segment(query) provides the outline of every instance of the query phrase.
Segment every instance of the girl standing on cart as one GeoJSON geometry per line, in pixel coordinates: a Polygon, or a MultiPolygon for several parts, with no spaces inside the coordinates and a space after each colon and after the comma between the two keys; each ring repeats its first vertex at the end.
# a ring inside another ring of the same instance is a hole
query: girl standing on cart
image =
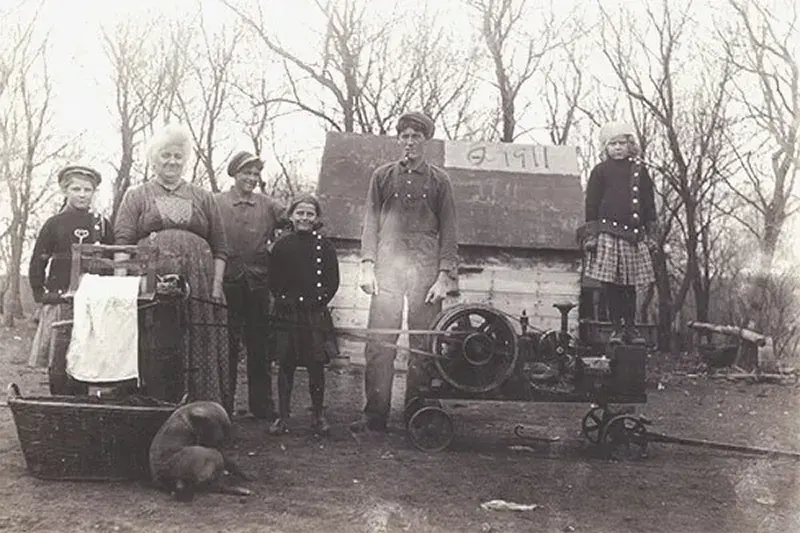
{"type": "Polygon", "coordinates": [[[599,130],[602,159],[591,171],[586,190],[586,224],[579,229],[578,237],[585,252],[584,275],[600,281],[603,287],[613,330],[609,341],[641,344],[645,342],[635,326],[636,308],[636,286],[646,286],[655,280],[650,252],[655,242],[654,238],[656,215],[653,185],[646,168],[639,157],[640,153],[633,128],[624,123],[608,123],[599,130]]]}
{"type": "Polygon", "coordinates": [[[292,202],[287,212],[293,230],[280,236],[273,246],[271,254],[270,289],[274,298],[273,325],[275,348],[274,353],[279,365],[278,389],[279,399],[279,416],[270,427],[270,434],[279,435],[287,432],[291,396],[296,366],[307,367],[313,416],[312,431],[321,435],[328,435],[330,428],[323,414],[325,381],[324,367],[338,352],[330,311],[327,306],[339,288],[339,267],[335,249],[331,242],[320,233],[322,211],[316,197],[306,195],[292,202]]]}
{"type": "MultiPolygon", "coordinates": [[[[36,240],[29,266],[29,280],[35,302],[42,304],[38,328],[34,338],[29,361],[30,366],[47,366],[53,362],[49,360],[52,324],[57,321],[71,318],[71,305],[61,303],[62,294],[69,288],[71,273],[71,248],[73,244],[92,243],[112,244],[113,234],[109,221],[100,214],[90,210],[96,190],[102,179],[99,172],[90,167],[73,165],[64,168],[58,174],[58,183],[64,196],[64,206],[60,212],[46,220],[36,240]]],[[[83,392],[84,386],[77,386],[76,391],[71,385],[57,384],[51,378],[51,394],[66,394],[83,392]]]]}

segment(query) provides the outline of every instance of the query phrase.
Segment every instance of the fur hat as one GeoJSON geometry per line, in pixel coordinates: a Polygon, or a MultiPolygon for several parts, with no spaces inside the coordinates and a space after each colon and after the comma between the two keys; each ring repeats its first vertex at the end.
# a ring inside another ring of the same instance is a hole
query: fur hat
{"type": "Polygon", "coordinates": [[[604,149],[612,139],[625,135],[629,135],[635,138],[636,134],[634,128],[629,124],[621,122],[609,122],[602,126],[599,133],[599,139],[601,147],[604,149]]]}
{"type": "Polygon", "coordinates": [[[402,114],[397,122],[396,129],[398,134],[407,127],[411,127],[416,130],[420,130],[427,139],[431,139],[434,135],[435,129],[434,121],[424,113],[415,111],[402,114]]]}
{"type": "Polygon", "coordinates": [[[71,176],[77,175],[90,180],[96,189],[102,181],[102,178],[100,173],[91,167],[78,165],[70,165],[63,168],[57,175],[59,186],[63,187],[68,183],[71,176]]]}
{"type": "Polygon", "coordinates": [[[231,158],[227,168],[227,172],[229,176],[233,177],[246,166],[251,165],[255,165],[260,172],[263,169],[264,163],[259,157],[246,151],[240,151],[231,158]]]}

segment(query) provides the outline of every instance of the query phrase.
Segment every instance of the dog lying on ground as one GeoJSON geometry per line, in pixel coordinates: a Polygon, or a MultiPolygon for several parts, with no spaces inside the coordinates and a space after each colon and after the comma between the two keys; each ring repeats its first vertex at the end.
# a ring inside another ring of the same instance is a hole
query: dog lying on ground
{"type": "Polygon", "coordinates": [[[224,455],[222,447],[229,437],[232,424],[224,408],[219,403],[208,401],[198,401],[178,408],[161,427],[151,443],[149,455],[150,470],[153,481],[160,487],[171,492],[180,501],[191,500],[195,492],[204,491],[246,496],[252,494],[248,489],[228,484],[229,478],[234,475],[246,480],[250,479],[239,467],[224,455]]]}

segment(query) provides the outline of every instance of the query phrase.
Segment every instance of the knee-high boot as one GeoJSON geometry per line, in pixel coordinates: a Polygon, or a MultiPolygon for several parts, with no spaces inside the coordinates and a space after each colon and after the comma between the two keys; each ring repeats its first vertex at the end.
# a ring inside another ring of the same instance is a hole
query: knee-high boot
{"type": "Polygon", "coordinates": [[[279,414],[270,427],[269,432],[273,435],[279,435],[288,432],[288,419],[290,415],[291,394],[293,386],[295,367],[290,365],[281,364],[279,368],[278,377],[279,414]]]}
{"type": "Polygon", "coordinates": [[[624,335],[625,342],[632,344],[645,344],[646,342],[639,331],[636,327],[637,301],[636,287],[628,285],[622,287],[623,291],[623,316],[625,324],[624,335]]]}
{"type": "Polygon", "coordinates": [[[612,332],[608,342],[621,342],[623,310],[623,300],[622,287],[616,284],[610,283],[603,283],[603,287],[608,311],[609,319],[612,324],[612,332]]]}
{"type": "Polygon", "coordinates": [[[309,386],[309,391],[312,403],[313,420],[312,423],[312,431],[320,435],[328,435],[330,431],[330,426],[324,416],[324,401],[325,381],[324,366],[320,363],[316,363],[308,365],[309,386]]]}

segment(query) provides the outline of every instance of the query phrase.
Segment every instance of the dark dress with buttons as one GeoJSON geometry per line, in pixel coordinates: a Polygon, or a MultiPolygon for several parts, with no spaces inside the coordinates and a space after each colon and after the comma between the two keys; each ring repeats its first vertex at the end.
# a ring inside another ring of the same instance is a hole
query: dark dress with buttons
{"type": "Polygon", "coordinates": [[[645,286],[653,282],[655,277],[649,250],[644,240],[648,227],[656,219],[653,185],[646,168],[638,160],[628,158],[619,160],[608,159],[595,166],[590,174],[586,195],[586,222],[597,222],[598,231],[596,248],[586,253],[583,275],[602,282],[626,286],[645,286]],[[633,239],[622,238],[622,234],[633,235],[633,239]]]}
{"type": "Polygon", "coordinates": [[[274,298],[272,324],[274,348],[272,352],[281,365],[298,366],[308,366],[312,364],[326,364],[339,352],[328,305],[338,290],[340,280],[338,261],[335,249],[331,242],[317,231],[311,232],[291,232],[283,234],[274,245],[271,253],[270,290],[274,298]]]}

